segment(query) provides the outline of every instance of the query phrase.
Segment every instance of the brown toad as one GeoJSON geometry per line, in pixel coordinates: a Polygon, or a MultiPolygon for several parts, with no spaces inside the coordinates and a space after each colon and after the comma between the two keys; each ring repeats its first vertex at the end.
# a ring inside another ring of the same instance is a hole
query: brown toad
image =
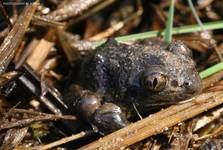
{"type": "Polygon", "coordinates": [[[141,112],[149,108],[156,106],[168,105],[173,104],[191,97],[198,93],[201,88],[201,80],[198,73],[195,68],[195,64],[191,57],[191,51],[180,41],[173,42],[169,44],[164,42],[161,40],[148,40],[135,43],[131,45],[119,43],[116,41],[111,39],[91,53],[84,59],[81,65],[79,73],[79,83],[70,87],[69,91],[66,95],[66,103],[77,112],[81,113],[88,121],[102,133],[109,133],[125,126],[128,124],[127,118],[134,112],[133,106],[137,108],[141,112]]]}

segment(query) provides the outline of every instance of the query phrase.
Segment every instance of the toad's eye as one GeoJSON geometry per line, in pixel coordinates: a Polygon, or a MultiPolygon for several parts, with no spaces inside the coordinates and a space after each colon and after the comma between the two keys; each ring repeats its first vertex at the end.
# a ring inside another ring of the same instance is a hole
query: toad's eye
{"type": "Polygon", "coordinates": [[[142,85],[147,89],[151,91],[159,92],[160,91],[164,89],[166,85],[167,80],[165,76],[165,75],[158,73],[152,73],[154,74],[144,75],[142,82],[142,85]]]}

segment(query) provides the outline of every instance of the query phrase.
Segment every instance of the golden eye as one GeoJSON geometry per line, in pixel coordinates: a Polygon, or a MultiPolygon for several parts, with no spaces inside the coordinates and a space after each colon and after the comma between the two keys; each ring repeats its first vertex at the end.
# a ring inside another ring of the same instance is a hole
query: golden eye
{"type": "Polygon", "coordinates": [[[159,91],[163,90],[165,88],[167,80],[165,76],[163,74],[157,73],[153,73],[155,74],[150,74],[144,77],[143,84],[144,87],[149,90],[158,92],[159,91]]]}

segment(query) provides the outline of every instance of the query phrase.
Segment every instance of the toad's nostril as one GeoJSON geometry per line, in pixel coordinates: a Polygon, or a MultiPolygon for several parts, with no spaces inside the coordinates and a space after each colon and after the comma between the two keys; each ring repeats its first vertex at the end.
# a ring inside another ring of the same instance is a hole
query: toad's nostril
{"type": "Polygon", "coordinates": [[[184,87],[188,89],[191,88],[192,88],[192,82],[187,81],[186,80],[183,84],[184,87]]]}
{"type": "Polygon", "coordinates": [[[187,91],[187,92],[192,94],[196,93],[197,89],[194,85],[193,87],[193,83],[189,81],[185,81],[183,85],[186,89],[187,91]]]}
{"type": "Polygon", "coordinates": [[[188,82],[184,82],[184,86],[187,87],[191,84],[188,82]]]}

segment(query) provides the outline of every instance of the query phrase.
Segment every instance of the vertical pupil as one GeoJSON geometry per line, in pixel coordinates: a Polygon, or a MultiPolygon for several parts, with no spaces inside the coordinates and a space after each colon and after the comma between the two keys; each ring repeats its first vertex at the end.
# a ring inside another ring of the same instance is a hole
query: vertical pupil
{"type": "Polygon", "coordinates": [[[156,77],[153,81],[153,85],[152,83],[153,87],[153,89],[155,89],[158,83],[158,81],[156,77]]]}

